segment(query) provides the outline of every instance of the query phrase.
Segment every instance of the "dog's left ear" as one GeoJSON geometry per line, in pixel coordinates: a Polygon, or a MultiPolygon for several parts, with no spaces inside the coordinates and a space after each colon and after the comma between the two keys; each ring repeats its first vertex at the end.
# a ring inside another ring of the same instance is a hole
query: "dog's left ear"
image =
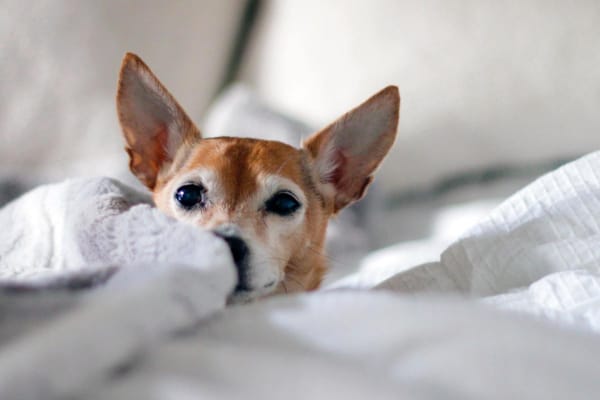
{"type": "Polygon", "coordinates": [[[316,173],[321,184],[332,185],[334,190],[334,212],[338,211],[349,204],[362,198],[373,179],[372,175],[388,152],[394,142],[398,126],[400,101],[399,92],[397,86],[389,86],[379,92],[357,107],[344,115],[327,127],[308,138],[303,145],[312,157],[316,168],[316,173]]]}
{"type": "Polygon", "coordinates": [[[155,187],[159,172],[171,165],[177,155],[182,153],[189,149],[191,144],[200,139],[201,134],[182,108],[141,59],[133,53],[127,53],[123,59],[119,79],[117,95],[117,110],[119,119],[127,144],[126,149],[130,157],[130,169],[138,178],[144,184],[151,190],[155,187]]]}

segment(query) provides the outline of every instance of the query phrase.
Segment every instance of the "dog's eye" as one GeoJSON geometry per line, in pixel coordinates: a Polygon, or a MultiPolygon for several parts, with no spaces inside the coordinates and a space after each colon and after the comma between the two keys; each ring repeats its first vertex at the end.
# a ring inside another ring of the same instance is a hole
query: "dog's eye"
{"type": "Polygon", "coordinates": [[[288,192],[279,192],[274,195],[265,203],[265,207],[266,211],[277,214],[281,216],[287,216],[292,214],[300,208],[301,204],[296,199],[293,195],[288,192]]]}
{"type": "Polygon", "coordinates": [[[189,210],[198,207],[202,207],[205,202],[205,188],[198,184],[189,183],[182,186],[177,189],[174,196],[176,200],[184,209],[189,210]]]}

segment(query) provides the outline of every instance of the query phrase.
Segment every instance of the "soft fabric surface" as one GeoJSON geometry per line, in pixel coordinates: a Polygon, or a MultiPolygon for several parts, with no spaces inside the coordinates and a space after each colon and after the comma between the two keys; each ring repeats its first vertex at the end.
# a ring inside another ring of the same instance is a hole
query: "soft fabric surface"
{"type": "Polygon", "coordinates": [[[374,265],[366,264],[367,268],[336,286],[365,288],[376,286],[404,293],[431,292],[453,293],[477,297],[487,297],[486,302],[501,308],[531,313],[586,329],[600,330],[600,177],[600,151],[582,158],[542,177],[505,201],[443,252],[439,262],[431,262],[415,267],[402,262],[404,253],[401,248],[386,254],[389,279],[383,281],[374,279],[374,265]],[[398,272],[394,275],[389,272],[394,266],[398,272]]]}
{"type": "Polygon", "coordinates": [[[3,398],[60,398],[74,390],[80,390],[89,380],[107,372],[143,352],[158,339],[193,324],[223,307],[235,284],[236,274],[228,247],[221,239],[194,226],[187,226],[167,217],[151,206],[148,197],[109,178],[73,180],[40,187],[26,194],[0,210],[0,299],[1,318],[0,333],[0,393],[3,398]],[[80,295],[76,290],[99,287],[88,295],[80,295]]]}
{"type": "MultiPolygon", "coordinates": [[[[273,399],[357,399],[372,398],[457,399],[556,398],[587,399],[600,390],[597,372],[600,367],[600,341],[597,337],[568,331],[449,299],[408,299],[389,293],[363,292],[318,293],[277,298],[247,306],[233,307],[213,317],[190,323],[198,315],[171,301],[165,292],[149,286],[147,291],[141,290],[110,300],[108,291],[83,308],[5,346],[0,352],[0,389],[5,398],[178,399],[204,398],[235,399],[247,397],[273,399]],[[139,304],[141,299],[152,300],[150,309],[139,304]],[[165,329],[165,320],[173,324],[178,330],[165,329]],[[128,314],[135,305],[139,314],[128,314]]],[[[181,289],[189,294],[193,285],[181,289]]]]}
{"type": "Polygon", "coordinates": [[[0,283],[20,283],[47,282],[75,272],[140,264],[165,263],[191,265],[201,269],[219,268],[223,270],[223,281],[232,282],[233,264],[227,245],[212,234],[195,227],[182,224],[166,216],[151,206],[149,197],[108,178],[70,180],[61,183],[42,186],[26,194],[0,210],[0,277],[0,283]]]}
{"type": "MultiPolygon", "coordinates": [[[[0,351],[0,393],[7,398],[183,399],[190,398],[238,398],[246,396],[269,398],[413,398],[420,399],[593,398],[600,390],[597,372],[600,368],[600,300],[600,255],[597,250],[600,198],[600,153],[594,153],[543,177],[504,202],[487,217],[443,252],[439,261],[418,266],[398,265],[400,272],[376,286],[382,291],[350,290],[350,286],[309,294],[274,298],[249,305],[222,309],[233,275],[229,258],[217,267],[211,260],[224,256],[215,241],[207,239],[201,248],[216,246],[208,261],[197,250],[198,262],[179,267],[180,260],[171,252],[173,264],[133,264],[116,270],[94,289],[74,293],[47,291],[3,292],[3,320],[0,351]],[[40,308],[50,315],[39,316],[40,308]]],[[[59,221],[79,221],[63,232],[87,232],[94,226],[124,226],[121,232],[161,235],[152,226],[188,230],[173,221],[155,215],[136,231],[125,223],[92,224],[92,210],[113,209],[110,218],[127,220],[140,209],[152,216],[155,211],[145,204],[129,207],[122,204],[138,204],[138,195],[109,180],[100,180],[91,186],[99,189],[68,192],[67,188],[78,181],[37,189],[2,211],[1,216],[18,215],[27,223],[28,212],[17,213],[23,203],[33,208],[50,200],[66,189],[64,201],[83,193],[96,193],[98,200],[85,207],[87,220],[75,213],[63,213],[59,221]]],[[[52,277],[83,270],[62,262],[60,269],[50,269],[52,277]]],[[[23,283],[30,282],[26,275],[6,264],[2,267],[23,283]]],[[[119,260],[134,260],[132,251],[121,253],[119,260]]],[[[97,260],[98,256],[87,258],[78,250],[76,260],[97,260]]],[[[37,283],[43,274],[40,266],[32,276],[37,283]]],[[[69,239],[89,236],[62,234],[69,239]]],[[[89,245],[75,241],[77,250],[89,245]]],[[[154,256],[167,263],[168,257],[154,256]]],[[[16,245],[3,250],[23,248],[16,245]]]]}
{"type": "Polygon", "coordinates": [[[275,299],[260,304],[233,308],[153,351],[132,369],[111,382],[86,389],[98,399],[129,399],[133,398],[166,399],[208,398],[221,399],[257,398],[276,399],[463,399],[590,399],[600,390],[597,372],[600,367],[600,342],[599,338],[565,331],[453,300],[416,299],[412,301],[393,294],[353,292],[349,293],[324,293],[275,299]]]}
{"type": "Polygon", "coordinates": [[[64,399],[80,392],[93,382],[110,376],[150,350],[164,339],[192,326],[224,307],[226,296],[232,290],[233,276],[227,272],[229,265],[220,265],[216,262],[197,266],[171,264],[135,265],[116,271],[107,284],[84,295],[71,292],[46,291],[20,294],[5,292],[0,296],[2,316],[0,328],[0,397],[8,399],[64,399]]]}

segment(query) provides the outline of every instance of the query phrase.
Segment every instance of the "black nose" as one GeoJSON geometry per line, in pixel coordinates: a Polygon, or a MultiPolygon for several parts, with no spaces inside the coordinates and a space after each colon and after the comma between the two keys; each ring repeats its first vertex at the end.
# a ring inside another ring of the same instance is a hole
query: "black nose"
{"type": "Polygon", "coordinates": [[[244,240],[237,236],[225,234],[221,232],[215,231],[214,234],[224,240],[228,245],[238,272],[238,283],[236,287],[236,291],[245,290],[249,290],[248,281],[248,263],[249,249],[244,240]]]}
{"type": "Polygon", "coordinates": [[[226,241],[230,248],[234,261],[238,266],[244,263],[247,257],[248,253],[248,248],[244,241],[241,238],[233,236],[229,237],[226,236],[222,238],[226,241]]]}

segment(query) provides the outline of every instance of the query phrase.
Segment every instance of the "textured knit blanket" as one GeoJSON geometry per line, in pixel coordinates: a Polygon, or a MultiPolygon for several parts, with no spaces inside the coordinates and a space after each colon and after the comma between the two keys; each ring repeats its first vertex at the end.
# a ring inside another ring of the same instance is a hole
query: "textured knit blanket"
{"type": "Polygon", "coordinates": [[[142,353],[159,338],[190,326],[223,307],[235,281],[235,271],[227,245],[212,234],[168,218],[150,205],[147,197],[111,179],[99,178],[71,181],[39,187],[0,209],[0,392],[3,398],[48,398],[53,393],[67,393],[72,385],[79,385],[99,371],[110,370],[136,354],[142,353]]]}

